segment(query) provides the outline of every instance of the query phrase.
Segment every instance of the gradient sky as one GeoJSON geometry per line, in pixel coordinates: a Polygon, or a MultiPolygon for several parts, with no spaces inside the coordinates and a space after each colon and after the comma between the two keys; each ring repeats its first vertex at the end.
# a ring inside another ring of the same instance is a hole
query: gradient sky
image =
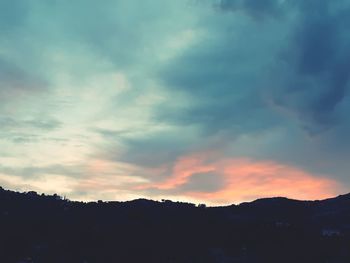
{"type": "Polygon", "coordinates": [[[171,199],[216,205],[242,202],[269,196],[284,196],[300,199],[321,199],[350,191],[350,99],[349,95],[350,57],[350,0],[144,0],[140,1],[122,0],[95,1],[91,0],[0,0],[0,185],[8,189],[62,194],[73,200],[127,200],[143,197],[155,199],[171,199]]]}

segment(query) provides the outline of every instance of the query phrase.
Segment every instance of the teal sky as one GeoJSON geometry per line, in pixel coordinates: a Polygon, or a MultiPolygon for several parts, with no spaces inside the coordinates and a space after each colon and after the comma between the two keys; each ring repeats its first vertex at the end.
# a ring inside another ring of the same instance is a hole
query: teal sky
{"type": "Polygon", "coordinates": [[[349,71],[350,65],[349,0],[330,1],[322,0],[181,0],[173,1],[155,0],[133,1],[51,0],[47,1],[0,0],[0,185],[9,189],[61,194],[75,200],[127,200],[143,197],[155,199],[165,198],[218,205],[246,201],[265,196],[284,196],[301,199],[318,199],[349,192],[350,148],[349,140],[350,124],[349,71]]]}

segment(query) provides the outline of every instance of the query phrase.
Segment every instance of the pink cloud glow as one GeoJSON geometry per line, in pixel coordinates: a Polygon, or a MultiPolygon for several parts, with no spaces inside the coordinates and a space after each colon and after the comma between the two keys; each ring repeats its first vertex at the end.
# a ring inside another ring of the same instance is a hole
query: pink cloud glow
{"type": "Polygon", "coordinates": [[[226,204],[247,201],[263,197],[281,196],[298,199],[321,199],[333,196],[340,192],[340,185],[335,181],[322,175],[310,173],[299,168],[273,161],[256,161],[246,158],[216,160],[212,153],[201,153],[180,158],[174,163],[172,176],[162,182],[156,183],[145,184],[138,188],[139,190],[152,189],[158,189],[165,193],[173,191],[186,184],[192,176],[208,172],[223,182],[223,187],[214,192],[188,191],[182,192],[181,195],[185,196],[211,204],[226,204]]]}

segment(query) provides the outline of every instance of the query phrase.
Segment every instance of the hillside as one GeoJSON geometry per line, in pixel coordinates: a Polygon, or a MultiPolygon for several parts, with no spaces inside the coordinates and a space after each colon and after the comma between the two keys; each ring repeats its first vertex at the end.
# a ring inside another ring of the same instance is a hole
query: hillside
{"type": "Polygon", "coordinates": [[[223,207],[198,207],[193,204],[173,202],[166,200],[159,202],[142,199],[126,202],[94,202],[86,203],[64,200],[58,196],[39,195],[35,192],[21,193],[5,190],[0,188],[0,262],[6,263],[19,262],[51,263],[60,262],[102,263],[107,262],[200,262],[269,263],[274,262],[337,263],[350,262],[350,194],[319,201],[300,201],[283,198],[275,198],[261,199],[248,203],[223,207]]]}

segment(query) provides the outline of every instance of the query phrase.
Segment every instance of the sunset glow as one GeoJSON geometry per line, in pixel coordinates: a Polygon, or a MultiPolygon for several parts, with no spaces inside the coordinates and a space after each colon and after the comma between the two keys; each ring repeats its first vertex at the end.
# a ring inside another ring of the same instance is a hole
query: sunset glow
{"type": "Polygon", "coordinates": [[[159,183],[143,185],[137,189],[143,190],[155,188],[169,193],[185,185],[190,181],[192,176],[198,175],[200,181],[200,175],[210,172],[213,180],[222,181],[222,187],[213,192],[193,191],[189,191],[183,190],[182,195],[188,196],[203,202],[216,205],[221,204],[225,204],[230,200],[233,202],[241,202],[249,200],[254,200],[258,198],[282,196],[296,199],[311,200],[333,197],[337,192],[343,190],[340,184],[324,175],[312,174],[294,167],[277,163],[272,161],[255,161],[246,158],[218,160],[214,161],[208,156],[201,154],[195,155],[181,158],[175,163],[172,174],[166,181],[159,183]]]}
{"type": "Polygon", "coordinates": [[[350,92],[348,18],[344,15],[350,6],[349,0],[330,1],[226,0],[191,1],[186,0],[104,1],[5,1],[0,2],[0,186],[13,190],[60,194],[74,200],[126,200],[141,198],[202,202],[215,205],[237,203],[269,196],[284,196],[297,199],[321,199],[350,192],[350,148],[350,92]]]}

